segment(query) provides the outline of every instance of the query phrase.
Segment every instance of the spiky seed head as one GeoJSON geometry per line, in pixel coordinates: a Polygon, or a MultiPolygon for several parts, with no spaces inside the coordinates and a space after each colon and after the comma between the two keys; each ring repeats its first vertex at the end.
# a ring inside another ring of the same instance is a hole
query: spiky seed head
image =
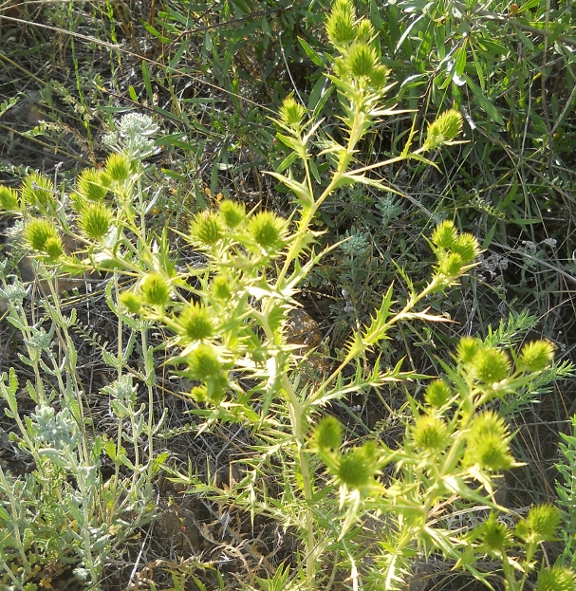
{"type": "Polygon", "coordinates": [[[415,418],[415,423],[411,428],[411,435],[416,447],[426,452],[431,452],[442,451],[445,447],[448,440],[448,431],[447,426],[441,418],[427,415],[423,415],[415,418]]]}
{"type": "Polygon", "coordinates": [[[46,254],[52,261],[56,261],[62,256],[63,252],[63,246],[61,237],[58,235],[54,236],[50,236],[46,241],[43,249],[46,254]]]}
{"type": "Polygon", "coordinates": [[[437,268],[439,273],[448,277],[454,278],[459,276],[462,272],[464,264],[462,257],[457,252],[452,252],[448,254],[445,254],[439,258],[439,263],[437,268]]]}
{"type": "Polygon", "coordinates": [[[511,363],[509,357],[504,351],[491,347],[482,347],[468,365],[471,374],[479,381],[485,384],[494,384],[510,376],[511,363]]]}
{"type": "Polygon", "coordinates": [[[129,312],[133,314],[137,314],[140,312],[142,305],[142,297],[138,294],[131,291],[123,291],[119,296],[119,301],[129,312]]]}
{"type": "Polygon", "coordinates": [[[307,110],[291,96],[288,96],[284,101],[279,112],[281,122],[286,126],[296,130],[301,126],[302,120],[307,110]]]}
{"type": "Polygon", "coordinates": [[[90,203],[82,209],[81,215],[79,223],[81,229],[87,238],[98,240],[104,238],[110,229],[113,217],[112,211],[106,206],[100,203],[90,203]]]}
{"type": "Polygon", "coordinates": [[[456,352],[457,358],[460,363],[465,365],[470,363],[481,349],[483,349],[483,344],[479,339],[469,336],[465,336],[460,339],[456,352]]]}
{"type": "Polygon", "coordinates": [[[529,372],[539,372],[544,370],[552,363],[554,356],[554,346],[551,342],[543,340],[537,340],[524,345],[521,351],[518,361],[518,370],[529,372]]]}
{"type": "Polygon", "coordinates": [[[140,292],[145,303],[151,306],[164,307],[170,302],[170,285],[163,276],[156,272],[152,272],[145,277],[140,285],[140,292]]]}
{"type": "Polygon", "coordinates": [[[514,463],[514,459],[510,452],[510,441],[511,437],[507,426],[503,419],[492,411],[484,411],[476,416],[472,421],[467,436],[467,444],[464,461],[467,466],[476,466],[489,471],[498,471],[510,469],[514,463]]]}
{"type": "Polygon", "coordinates": [[[191,341],[203,340],[211,337],[214,332],[214,326],[209,311],[205,306],[192,302],[182,311],[178,318],[178,323],[181,328],[181,334],[187,339],[191,341]]]}
{"type": "Polygon", "coordinates": [[[569,568],[559,564],[549,567],[545,567],[539,572],[536,587],[536,591],[576,591],[576,586],[575,573],[569,568]]]}
{"type": "Polygon", "coordinates": [[[107,178],[102,176],[101,172],[93,168],[88,168],[81,172],[77,179],[77,190],[79,194],[86,199],[93,202],[97,202],[101,201],[105,198],[108,191],[107,178]]]}
{"type": "Polygon", "coordinates": [[[11,212],[18,211],[19,209],[19,196],[17,191],[9,187],[5,186],[0,186],[0,210],[11,212]]]}
{"type": "Polygon", "coordinates": [[[39,252],[45,252],[46,244],[50,238],[55,238],[58,236],[56,228],[52,223],[47,220],[41,219],[34,219],[27,224],[24,230],[24,238],[32,250],[39,252]]]}
{"type": "Polygon", "coordinates": [[[452,245],[451,250],[460,255],[465,266],[473,262],[476,257],[480,254],[480,246],[478,240],[472,234],[464,233],[459,235],[452,245]]]}
{"type": "Polygon", "coordinates": [[[387,85],[388,81],[389,73],[389,69],[384,66],[380,64],[375,67],[371,73],[369,77],[369,83],[372,88],[377,90],[381,90],[387,85]]]}
{"type": "Polygon", "coordinates": [[[201,213],[195,216],[190,226],[190,234],[193,241],[203,246],[214,246],[223,236],[223,231],[221,219],[217,214],[210,212],[206,213],[201,213]]]}
{"type": "Polygon", "coordinates": [[[425,401],[431,406],[435,408],[440,408],[445,405],[447,401],[451,398],[452,394],[450,386],[442,379],[437,379],[430,383],[425,390],[424,397],[425,401]]]}
{"type": "Polygon", "coordinates": [[[370,43],[375,36],[375,31],[373,26],[370,20],[364,18],[359,21],[356,26],[356,39],[365,43],[370,43]]]}
{"type": "Polygon", "coordinates": [[[246,218],[246,213],[244,204],[236,203],[230,200],[225,200],[221,202],[219,209],[220,213],[225,224],[228,228],[235,228],[241,224],[246,218]]]}
{"type": "Polygon", "coordinates": [[[450,220],[444,220],[437,225],[432,234],[431,239],[432,243],[437,247],[447,250],[451,249],[457,238],[457,231],[454,223],[450,220]]]}
{"type": "Polygon", "coordinates": [[[54,185],[51,179],[37,172],[32,172],[23,180],[21,192],[22,197],[25,202],[31,205],[54,206],[56,202],[54,195],[54,185]]]}
{"type": "Polygon", "coordinates": [[[190,397],[194,400],[199,403],[205,403],[208,399],[208,394],[206,385],[201,385],[199,386],[195,386],[191,389],[190,393],[190,397]]]}
{"type": "Polygon", "coordinates": [[[123,182],[130,177],[130,161],[125,155],[116,153],[117,154],[111,154],[107,159],[105,165],[105,172],[114,182],[123,182]]]}
{"type": "Polygon", "coordinates": [[[355,25],[356,15],[353,4],[348,0],[337,0],[333,5],[331,12],[326,22],[326,31],[332,45],[338,49],[342,50],[349,46],[356,38],[356,29],[355,25]]]}
{"type": "Polygon", "coordinates": [[[232,294],[229,281],[227,278],[221,275],[216,275],[212,281],[211,290],[216,298],[222,300],[229,300],[232,294]]]}
{"type": "Polygon", "coordinates": [[[439,147],[446,143],[452,141],[461,132],[462,126],[462,115],[456,110],[452,109],[443,113],[432,123],[428,127],[426,139],[424,145],[425,149],[434,149],[439,147]]]}
{"type": "Polygon", "coordinates": [[[190,371],[190,377],[195,380],[206,381],[216,378],[221,374],[222,368],[222,364],[214,347],[208,344],[201,344],[189,354],[186,359],[188,367],[190,371]]]}
{"type": "Polygon", "coordinates": [[[517,524],[516,531],[517,535],[527,542],[534,543],[550,542],[555,540],[562,520],[559,509],[555,506],[549,503],[542,504],[532,507],[525,518],[517,524]]]}
{"type": "Polygon", "coordinates": [[[354,77],[370,77],[378,64],[378,60],[376,52],[373,47],[364,42],[354,42],[349,48],[347,57],[346,59],[350,74],[354,77]]]}
{"type": "Polygon", "coordinates": [[[257,245],[270,253],[278,252],[285,244],[286,221],[273,213],[268,211],[263,211],[257,213],[249,219],[247,229],[249,234],[257,245]]]}
{"type": "Polygon", "coordinates": [[[338,457],[337,464],[337,471],[336,475],[338,483],[353,489],[362,489],[372,484],[375,476],[378,472],[377,461],[377,447],[374,441],[368,441],[360,447],[357,447],[346,453],[338,457]]]}
{"type": "Polygon", "coordinates": [[[503,523],[497,520],[496,513],[492,512],[489,517],[480,527],[480,535],[482,546],[480,548],[493,558],[497,558],[501,557],[503,551],[507,548],[511,541],[511,535],[507,526],[503,523]]]}
{"type": "Polygon", "coordinates": [[[327,416],[322,419],[314,429],[313,437],[313,441],[316,448],[322,451],[333,450],[338,450],[342,442],[343,432],[343,428],[340,422],[333,416],[327,416]]]}

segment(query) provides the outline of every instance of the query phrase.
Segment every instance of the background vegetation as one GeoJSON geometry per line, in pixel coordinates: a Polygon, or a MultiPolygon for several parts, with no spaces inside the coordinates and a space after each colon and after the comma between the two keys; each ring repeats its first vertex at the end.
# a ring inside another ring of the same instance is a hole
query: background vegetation
{"type": "MultiPolygon", "coordinates": [[[[533,503],[558,502],[566,522],[564,538],[546,545],[546,561],[574,565],[574,381],[567,378],[575,344],[575,202],[576,8],[570,3],[531,0],[524,3],[399,0],[391,3],[366,0],[356,4],[357,14],[373,22],[375,47],[394,84],[384,103],[398,112],[377,122],[357,146],[356,160],[367,166],[400,154],[413,131],[416,146],[424,143],[428,124],[447,109],[456,108],[463,117],[462,141],[429,155],[436,167],[412,159],[374,170],[369,176],[391,190],[365,185],[338,188],[316,211],[310,228],[321,233],[313,252],[349,239],[328,252],[306,276],[296,297],[303,310],[289,319],[288,338],[303,353],[318,349],[300,369],[303,382],[314,381],[344,358],[351,332],[369,323],[391,284],[402,303],[425,285],[434,259],[426,239],[441,220],[453,220],[459,231],[476,235],[484,252],[458,288],[429,296],[430,314],[448,314],[453,323],[400,323],[377,348],[382,364],[430,376],[443,375],[462,336],[477,336],[489,345],[518,348],[535,339],[548,339],[556,348],[556,382],[541,383],[496,405],[515,433],[512,452],[523,464],[506,473],[498,491],[498,502],[522,517],[533,503]]],[[[5,372],[0,460],[0,536],[0,584],[10,589],[80,588],[125,589],[280,588],[298,579],[287,573],[302,546],[294,530],[282,528],[275,512],[251,516],[247,499],[232,502],[229,492],[244,476],[244,466],[259,456],[253,432],[243,422],[206,425],[202,404],[190,397],[190,376],[178,376],[165,367],[167,330],[115,309],[117,293],[131,286],[131,275],[106,272],[41,279],[17,214],[2,216],[1,372],[5,372]]],[[[290,93],[312,115],[324,118],[327,132],[340,142],[338,96],[328,79],[335,54],[324,27],[331,4],[323,0],[194,2],[153,0],[138,2],[49,1],[0,4],[0,177],[5,187],[37,189],[44,182],[30,173],[40,170],[64,196],[74,194],[81,170],[104,167],[111,150],[131,134],[120,124],[125,113],[145,114],[152,118],[156,141],[133,156],[145,163],[135,201],[140,200],[152,244],[180,270],[200,265],[203,256],[183,238],[196,215],[229,199],[289,218],[295,207],[289,190],[264,171],[285,171],[291,150],[276,138],[275,117],[290,93]]],[[[405,435],[409,396],[421,399],[425,381],[351,391],[330,408],[346,429],[346,444],[353,446],[375,438],[394,448],[405,435]]],[[[405,579],[418,590],[480,585],[470,574],[453,574],[454,562],[436,554],[415,557],[405,579]]],[[[355,588],[350,564],[337,562],[325,586],[355,588]]],[[[474,528],[473,513],[463,510],[453,515],[454,532],[474,528]]],[[[281,480],[263,475],[270,498],[280,497],[281,480]]],[[[321,188],[329,184],[327,167],[315,171],[321,188]]],[[[59,209],[38,211],[57,221],[59,209]]],[[[366,357],[366,370],[372,370],[378,355],[366,357]]]]}

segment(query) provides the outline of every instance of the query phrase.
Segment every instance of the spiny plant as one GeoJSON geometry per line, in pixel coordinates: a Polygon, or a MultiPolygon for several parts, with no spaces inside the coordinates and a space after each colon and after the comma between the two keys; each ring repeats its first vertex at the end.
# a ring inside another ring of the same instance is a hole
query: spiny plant
{"type": "MultiPolygon", "coordinates": [[[[200,481],[195,475],[164,469],[194,490],[275,519],[302,538],[294,569],[282,568],[273,579],[259,581],[263,589],[286,582],[307,590],[329,583],[346,567],[354,587],[394,589],[405,583],[415,558],[436,553],[491,587],[489,574],[481,566],[486,556],[498,562],[507,588],[520,591],[536,570],[540,590],[574,589],[574,573],[562,566],[537,569],[536,557],[541,545],[555,538],[560,522],[558,510],[549,504],[535,507],[512,528],[498,519],[507,510],[496,502],[495,491],[499,474],[518,465],[510,449],[512,434],[494,402],[530,387],[545,370],[554,378],[552,344],[541,340],[510,352],[471,337],[460,340],[452,364],[443,364],[444,375],[429,383],[422,402],[409,395],[410,417],[403,440],[394,449],[372,437],[357,445],[346,442],[344,427],[330,412],[334,402],[352,393],[377,391],[385,385],[425,378],[396,366],[382,367],[378,345],[390,337],[390,330],[403,321],[445,322],[422,305],[427,296],[455,287],[481,251],[477,239],[446,220],[435,227],[429,241],[436,260],[427,284],[418,291],[406,277],[408,298],[397,303],[391,285],[367,325],[356,327],[334,366],[312,381],[303,372],[308,354],[290,340],[288,326],[300,286],[328,249],[315,253],[311,247],[320,237],[313,224],[320,207],[337,189],[358,184],[386,190],[386,185],[370,176],[371,171],[410,159],[433,165],[425,154],[456,141],[462,125],[460,113],[450,109],[428,125],[422,146],[414,148],[415,127],[399,155],[368,166],[355,162],[359,144],[380,118],[397,113],[381,106],[389,90],[387,68],[381,63],[373,27],[368,19],[358,19],[350,0],[336,0],[325,27],[336,56],[328,78],[336,89],[342,110],[339,140],[291,96],[284,101],[276,121],[278,140],[292,152],[272,176],[295,195],[295,209],[289,220],[269,211],[247,210],[243,204],[224,199],[217,209],[196,213],[184,238],[204,256],[203,263],[185,268],[176,264],[166,227],[158,233],[148,216],[162,189],[146,187],[147,171],[143,161],[155,151],[151,136],[157,131],[150,118],[134,115],[124,118],[107,143],[115,152],[100,170],[84,170],[66,204],[41,175],[25,181],[20,191],[1,189],[1,206],[22,218],[24,240],[35,253],[38,272],[45,277],[96,269],[113,274],[106,298],[119,320],[139,334],[144,363],[143,380],[149,392],[148,413],[115,399],[117,414],[134,422],[132,437],[147,435],[146,457],[142,457],[135,442],[136,463],[131,463],[124,452],[121,420],[117,441],[102,450],[118,463],[151,480],[161,459],[155,458],[154,434],[160,429],[154,410],[155,361],[147,336],[150,325],[166,327],[173,335],[164,345],[172,354],[169,363],[194,384],[186,394],[199,405],[194,413],[204,420],[202,430],[220,421],[240,423],[252,433],[254,455],[244,462],[244,476],[225,492],[200,481]],[[463,531],[454,531],[449,522],[453,512],[478,512],[479,519],[463,531]],[[72,235],[81,246],[68,255],[61,236],[72,235]],[[119,274],[133,278],[132,288],[120,290],[119,274]],[[268,490],[269,479],[280,485],[277,495],[268,490]]],[[[116,387],[105,391],[116,398],[127,379],[126,354],[120,341],[117,354],[108,358],[118,372],[116,387]]]]}

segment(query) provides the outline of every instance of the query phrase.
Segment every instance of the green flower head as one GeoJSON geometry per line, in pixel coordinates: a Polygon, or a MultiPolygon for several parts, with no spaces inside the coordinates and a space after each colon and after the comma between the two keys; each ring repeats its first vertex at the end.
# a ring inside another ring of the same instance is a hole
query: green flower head
{"type": "Polygon", "coordinates": [[[49,239],[57,239],[58,235],[56,228],[52,223],[47,220],[41,219],[32,219],[26,226],[24,230],[24,238],[32,250],[39,252],[45,252],[47,243],[49,239]]]}
{"type": "Polygon", "coordinates": [[[129,178],[130,174],[130,161],[124,154],[111,154],[106,161],[105,166],[105,172],[113,181],[122,182],[129,178]]]}
{"type": "Polygon", "coordinates": [[[211,247],[221,240],[224,234],[220,217],[216,213],[200,213],[194,218],[190,226],[190,234],[193,241],[199,245],[211,247]]]}
{"type": "Polygon", "coordinates": [[[511,534],[507,526],[503,523],[497,521],[496,513],[492,512],[489,517],[480,527],[480,537],[482,544],[481,549],[493,558],[497,559],[501,557],[504,550],[510,545],[512,538],[511,534]]]}
{"type": "Polygon", "coordinates": [[[305,107],[296,101],[292,96],[288,96],[284,101],[280,109],[279,114],[281,123],[292,129],[299,129],[306,111],[305,107]]]}
{"type": "Polygon", "coordinates": [[[19,209],[19,199],[18,192],[10,187],[4,186],[0,186],[0,210],[11,212],[18,211],[19,209]]]}
{"type": "Polygon", "coordinates": [[[476,466],[489,471],[498,471],[510,469],[514,464],[514,459],[510,452],[510,441],[511,437],[507,426],[503,419],[492,411],[484,411],[476,416],[473,420],[468,433],[464,462],[467,466],[476,466]]]}
{"type": "Polygon", "coordinates": [[[54,261],[58,260],[63,254],[63,246],[61,237],[58,235],[49,237],[46,241],[43,249],[48,258],[54,261]]]}
{"type": "Polygon", "coordinates": [[[339,457],[337,461],[336,476],[337,480],[340,484],[352,489],[361,489],[369,486],[374,483],[374,478],[378,472],[377,444],[373,441],[367,441],[364,445],[355,448],[339,457]]]}
{"type": "Polygon", "coordinates": [[[370,77],[375,69],[379,64],[376,52],[372,46],[364,42],[355,42],[350,47],[347,54],[346,61],[350,75],[354,77],[370,77]]]}
{"type": "Polygon", "coordinates": [[[471,362],[479,351],[482,350],[483,346],[482,342],[476,338],[467,336],[460,339],[457,349],[457,358],[460,363],[467,364],[471,362]]]}
{"type": "Polygon", "coordinates": [[[220,213],[225,224],[228,228],[235,228],[244,222],[246,215],[245,206],[242,204],[236,203],[230,200],[225,200],[221,202],[219,209],[220,213]]]}
{"type": "Polygon", "coordinates": [[[280,250],[285,244],[286,236],[286,221],[273,213],[267,211],[263,211],[256,214],[249,219],[247,229],[249,234],[256,244],[269,254],[273,254],[280,250]]]}
{"type": "Polygon", "coordinates": [[[555,506],[549,503],[545,503],[531,508],[525,519],[519,522],[516,528],[516,534],[527,542],[539,543],[553,541],[555,540],[561,523],[561,515],[559,509],[555,506]]]}
{"type": "Polygon", "coordinates": [[[441,418],[425,415],[423,415],[415,418],[415,423],[411,428],[411,435],[416,447],[426,452],[431,452],[442,451],[446,446],[449,437],[446,423],[441,418]]]}
{"type": "Polygon", "coordinates": [[[469,363],[468,368],[472,376],[481,382],[489,385],[503,380],[510,376],[511,364],[510,359],[505,352],[495,348],[489,347],[485,347],[480,349],[469,363]]]}
{"type": "Polygon", "coordinates": [[[106,196],[108,192],[108,178],[95,168],[90,168],[82,171],[77,179],[77,192],[83,197],[89,201],[96,202],[102,201],[106,196]]]}
{"type": "Polygon", "coordinates": [[[342,442],[343,434],[343,428],[340,422],[333,416],[327,416],[322,419],[314,429],[313,436],[314,447],[321,451],[332,450],[338,450],[342,442]]]}
{"type": "Polygon", "coordinates": [[[464,262],[460,254],[452,251],[451,253],[442,255],[439,259],[438,270],[439,273],[445,276],[455,278],[462,274],[464,262]]]}
{"type": "Polygon", "coordinates": [[[186,360],[190,373],[190,378],[201,381],[206,381],[217,378],[221,375],[223,367],[221,362],[215,349],[212,345],[206,344],[201,344],[187,356],[186,360]]]}
{"type": "Polygon", "coordinates": [[[437,148],[453,140],[461,132],[462,126],[462,115],[456,110],[452,109],[441,114],[434,122],[430,124],[427,131],[427,136],[423,148],[428,150],[437,148]]]}
{"type": "Polygon", "coordinates": [[[82,209],[79,224],[80,228],[87,238],[96,240],[100,240],[104,238],[108,232],[112,223],[113,215],[112,211],[107,207],[100,203],[90,203],[82,209]]]}
{"type": "Polygon", "coordinates": [[[52,207],[56,205],[56,200],[54,194],[54,185],[51,179],[37,172],[32,172],[23,181],[21,189],[21,195],[25,202],[31,205],[36,205],[52,207]]]}
{"type": "Polygon", "coordinates": [[[180,332],[183,337],[190,341],[203,340],[211,337],[214,332],[214,326],[208,309],[202,305],[192,302],[183,310],[178,318],[178,323],[181,328],[180,332]]]}
{"type": "Polygon", "coordinates": [[[549,568],[545,567],[539,572],[536,587],[536,591],[576,591],[576,586],[575,573],[570,569],[559,564],[549,568]]]}
{"type": "Polygon", "coordinates": [[[539,372],[544,370],[552,363],[554,356],[554,346],[551,342],[543,340],[538,340],[526,344],[522,349],[517,363],[518,367],[521,371],[532,372],[539,372]]]}
{"type": "Polygon", "coordinates": [[[432,243],[437,247],[447,250],[451,249],[457,238],[457,231],[453,222],[449,220],[445,220],[437,225],[432,234],[431,239],[432,243]]]}
{"type": "Polygon", "coordinates": [[[331,12],[326,22],[326,31],[331,43],[337,48],[342,50],[351,44],[356,38],[356,29],[355,25],[356,15],[353,4],[348,0],[336,0],[333,5],[331,12]]]}
{"type": "Polygon", "coordinates": [[[452,392],[450,387],[444,380],[438,379],[430,383],[425,390],[424,399],[429,405],[435,408],[440,408],[445,405],[452,396],[452,392]]]}
{"type": "Polygon", "coordinates": [[[478,240],[472,234],[464,233],[458,236],[451,246],[452,251],[460,255],[464,264],[467,265],[473,262],[480,253],[480,246],[478,240]]]}
{"type": "Polygon", "coordinates": [[[216,298],[222,300],[229,300],[232,294],[229,280],[225,276],[221,275],[216,275],[213,280],[211,287],[211,291],[216,298]]]}
{"type": "Polygon", "coordinates": [[[147,274],[140,285],[140,292],[145,303],[151,306],[164,307],[169,303],[171,294],[170,285],[163,276],[158,273],[155,272],[147,274]]]}
{"type": "Polygon", "coordinates": [[[140,295],[131,291],[123,291],[119,296],[119,301],[129,312],[133,314],[137,314],[140,312],[142,305],[142,299],[140,295]]]}

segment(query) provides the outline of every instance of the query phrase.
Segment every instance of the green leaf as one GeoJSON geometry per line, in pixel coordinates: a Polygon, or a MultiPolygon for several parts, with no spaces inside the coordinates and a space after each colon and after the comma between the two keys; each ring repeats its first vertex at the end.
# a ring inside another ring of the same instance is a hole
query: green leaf
{"type": "Polygon", "coordinates": [[[505,123],[495,106],[484,96],[478,86],[474,84],[468,76],[464,76],[466,77],[466,82],[468,86],[472,92],[478,104],[483,111],[492,119],[499,125],[504,126],[505,123]]]}
{"type": "Polygon", "coordinates": [[[302,37],[298,37],[298,41],[304,50],[309,59],[316,65],[322,67],[326,67],[325,61],[320,54],[313,49],[302,37]]]}

